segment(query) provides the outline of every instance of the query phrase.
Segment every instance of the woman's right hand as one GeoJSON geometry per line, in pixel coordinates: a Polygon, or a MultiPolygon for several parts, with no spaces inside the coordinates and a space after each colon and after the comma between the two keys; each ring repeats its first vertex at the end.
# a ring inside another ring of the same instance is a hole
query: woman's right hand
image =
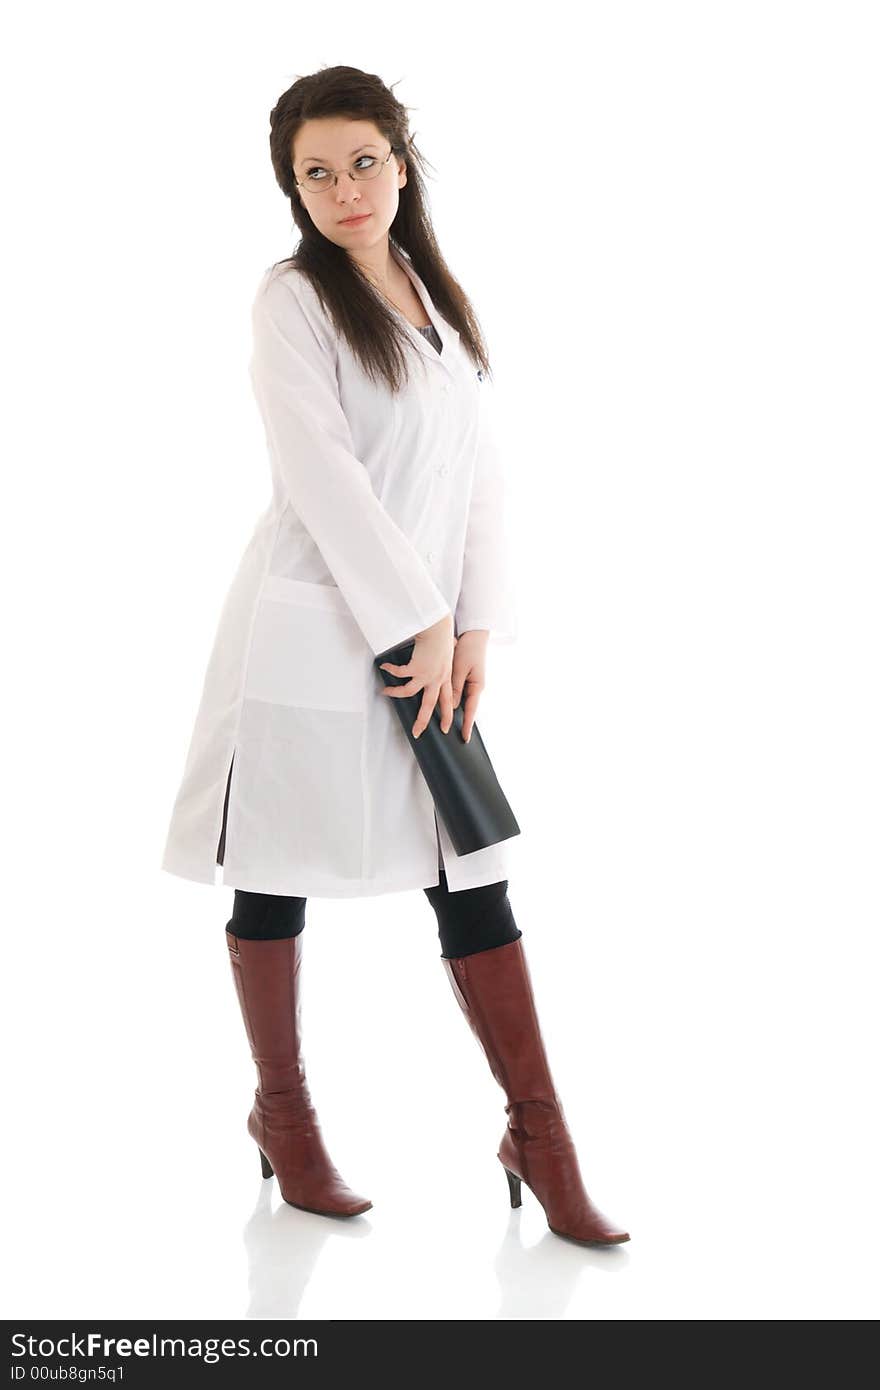
{"type": "Polygon", "coordinates": [[[449,613],[436,623],[416,635],[414,649],[409,662],[402,666],[386,662],[380,663],[380,669],[387,670],[397,676],[409,676],[407,683],[383,687],[382,693],[392,698],[412,696],[424,689],[424,695],[420,709],[412,730],[413,736],[417,739],[429,723],[439,698],[441,731],[447,734],[453,722],[453,697],[451,679],[453,656],[456,644],[453,615],[449,613]]]}

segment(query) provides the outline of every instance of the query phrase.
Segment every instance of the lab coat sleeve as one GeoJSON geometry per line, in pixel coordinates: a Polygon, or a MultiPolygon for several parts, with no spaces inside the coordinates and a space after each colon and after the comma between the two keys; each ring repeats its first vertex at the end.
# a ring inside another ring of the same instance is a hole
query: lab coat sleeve
{"type": "Polygon", "coordinates": [[[374,655],[407,641],[451,612],[451,607],[431,577],[416,549],[378,500],[364,464],[356,457],[350,426],[340,400],[331,348],[318,336],[294,288],[284,279],[264,275],[252,306],[253,348],[249,372],[271,451],[291,505],[313,539],[374,655]]]}
{"type": "Polygon", "coordinates": [[[490,641],[510,643],[517,639],[518,623],[505,515],[505,486],[502,461],[493,423],[494,400],[490,383],[484,377],[479,386],[479,416],[476,459],[469,507],[462,578],[454,616],[457,636],[470,629],[489,629],[490,641]]]}

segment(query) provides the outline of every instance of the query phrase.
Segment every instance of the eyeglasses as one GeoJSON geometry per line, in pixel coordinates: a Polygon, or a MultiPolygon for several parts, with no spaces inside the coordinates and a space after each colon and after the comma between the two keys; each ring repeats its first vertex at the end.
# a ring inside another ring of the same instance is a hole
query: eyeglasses
{"type": "Polygon", "coordinates": [[[340,173],[346,172],[353,181],[366,181],[376,178],[383,170],[393,154],[393,147],[384,160],[368,154],[360,155],[348,170],[337,171],[327,170],[322,166],[316,165],[308,170],[303,180],[296,180],[298,187],[317,193],[322,193],[337,184],[340,173]]]}

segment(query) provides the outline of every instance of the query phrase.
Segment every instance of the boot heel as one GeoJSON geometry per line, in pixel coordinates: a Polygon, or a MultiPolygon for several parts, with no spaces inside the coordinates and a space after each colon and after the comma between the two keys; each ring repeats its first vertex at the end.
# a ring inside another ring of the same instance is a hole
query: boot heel
{"type": "Polygon", "coordinates": [[[260,1154],[262,1174],[264,1179],[271,1178],[274,1174],[274,1170],[266,1156],[260,1148],[260,1154]]]}
{"type": "Polygon", "coordinates": [[[521,1178],[517,1175],[513,1173],[505,1167],[504,1169],[507,1179],[509,1190],[511,1208],[517,1208],[521,1206],[521,1178]]]}

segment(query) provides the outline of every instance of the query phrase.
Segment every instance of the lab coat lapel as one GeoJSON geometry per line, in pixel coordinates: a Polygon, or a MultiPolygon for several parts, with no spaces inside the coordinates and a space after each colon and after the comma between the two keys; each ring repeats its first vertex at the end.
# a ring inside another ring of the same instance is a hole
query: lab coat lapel
{"type": "Polygon", "coordinates": [[[424,282],[409,261],[392,246],[391,251],[397,261],[404,269],[414,286],[430,319],[433,323],[440,337],[443,349],[439,356],[436,350],[414,326],[401,314],[403,321],[418,349],[423,355],[441,367],[450,375],[455,374],[451,359],[458,354],[460,336],[458,332],[440,313],[434,304],[424,282]]]}

